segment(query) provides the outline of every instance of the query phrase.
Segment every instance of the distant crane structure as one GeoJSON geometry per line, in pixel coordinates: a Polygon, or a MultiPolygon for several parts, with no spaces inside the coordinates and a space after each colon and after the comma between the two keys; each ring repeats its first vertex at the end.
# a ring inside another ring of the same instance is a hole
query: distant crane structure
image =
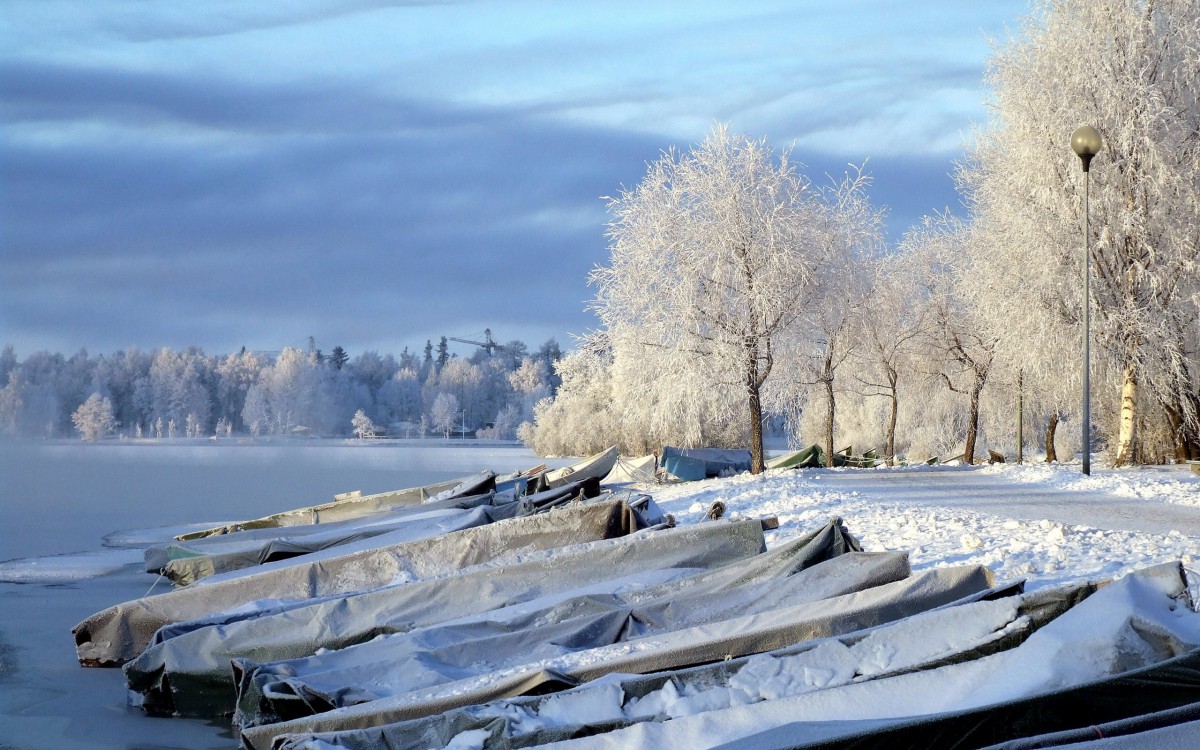
{"type": "Polygon", "coordinates": [[[489,357],[493,355],[495,351],[505,351],[506,347],[494,341],[490,328],[484,330],[484,341],[469,340],[464,338],[452,337],[447,337],[447,340],[462,343],[474,345],[484,349],[489,357]]]}

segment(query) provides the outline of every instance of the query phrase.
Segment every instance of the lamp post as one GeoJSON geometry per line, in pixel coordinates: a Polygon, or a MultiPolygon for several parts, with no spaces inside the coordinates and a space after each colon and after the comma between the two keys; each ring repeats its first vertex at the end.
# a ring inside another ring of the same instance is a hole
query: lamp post
{"type": "Polygon", "coordinates": [[[1071,138],[1071,148],[1080,158],[1085,179],[1083,263],[1083,361],[1082,372],[1083,394],[1082,429],[1082,473],[1090,476],[1090,258],[1089,241],[1090,165],[1092,158],[1102,150],[1103,141],[1099,132],[1091,126],[1082,126],[1075,130],[1071,138]]]}

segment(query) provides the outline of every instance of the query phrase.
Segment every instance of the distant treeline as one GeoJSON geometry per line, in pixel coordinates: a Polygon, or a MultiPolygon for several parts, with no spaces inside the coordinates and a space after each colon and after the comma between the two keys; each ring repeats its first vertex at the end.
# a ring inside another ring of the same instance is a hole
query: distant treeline
{"type": "Polygon", "coordinates": [[[133,349],[91,357],[85,349],[70,356],[42,351],[20,360],[10,344],[0,354],[0,433],[24,437],[104,436],[114,434],[129,437],[198,437],[235,434],[294,434],[336,435],[363,434],[363,417],[352,423],[361,410],[377,434],[418,437],[435,428],[440,433],[463,430],[494,438],[512,438],[539,400],[553,396],[559,383],[553,367],[563,354],[553,338],[533,352],[520,340],[477,350],[467,359],[449,355],[445,336],[437,345],[427,341],[422,353],[401,352],[399,356],[368,351],[352,356],[338,345],[327,354],[310,345],[308,349],[287,348],[275,354],[242,350],[235,354],[211,355],[196,347],[180,351],[164,348],[151,353],[133,349]]]}

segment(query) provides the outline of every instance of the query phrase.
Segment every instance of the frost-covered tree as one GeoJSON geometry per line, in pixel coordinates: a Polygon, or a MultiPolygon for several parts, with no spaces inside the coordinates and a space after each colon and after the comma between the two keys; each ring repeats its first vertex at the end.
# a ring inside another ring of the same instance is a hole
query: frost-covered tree
{"type": "Polygon", "coordinates": [[[613,385],[612,356],[606,336],[595,334],[581,342],[578,348],[560,359],[555,368],[562,382],[556,397],[542,399],[535,404],[533,421],[524,423],[518,430],[518,438],[541,456],[590,455],[617,443],[625,453],[644,453],[653,449],[644,435],[638,440],[622,429],[623,421],[618,413],[613,385]]]}
{"type": "MultiPolygon", "coordinates": [[[[988,310],[1006,310],[1005,323],[1028,351],[1080,350],[1084,181],[1079,162],[1068,146],[1071,133],[1081,124],[1094,125],[1104,136],[1104,148],[1090,166],[1091,217],[1087,261],[1091,267],[1095,374],[1113,373],[1114,383],[1098,382],[1099,390],[1108,393],[1108,408],[1098,412],[1101,429],[1114,434],[1111,454],[1118,464],[1138,457],[1137,425],[1167,421],[1176,457],[1200,456],[1200,294],[1200,135],[1200,17],[1194,0],[1041,0],[1016,36],[998,49],[986,78],[994,93],[991,118],[978,137],[961,174],[976,226],[990,238],[998,272],[985,278],[993,293],[980,301],[988,310]]],[[[1058,363],[1039,356],[1025,366],[1035,378],[1058,363]]]]}
{"type": "MultiPolygon", "coordinates": [[[[439,394],[449,394],[454,396],[456,409],[465,410],[464,422],[472,426],[477,426],[494,416],[499,407],[492,408],[487,399],[485,373],[484,368],[462,358],[453,358],[448,360],[438,373],[434,401],[435,405],[439,394]]],[[[440,426],[435,418],[434,425],[440,426]]]]}
{"type": "Polygon", "coordinates": [[[339,345],[335,345],[332,350],[326,361],[333,369],[339,370],[349,362],[349,357],[345,350],[339,345]]]}
{"type": "Polygon", "coordinates": [[[272,420],[271,431],[280,434],[291,433],[296,427],[303,426],[323,431],[332,425],[326,424],[325,413],[322,407],[322,388],[324,381],[322,370],[314,355],[290,347],[284,349],[274,364],[262,372],[261,384],[269,402],[269,410],[272,420]]]}
{"type": "Polygon", "coordinates": [[[93,389],[102,392],[112,401],[115,417],[124,427],[133,428],[140,426],[147,416],[140,407],[138,396],[138,384],[148,376],[152,360],[152,356],[135,349],[120,351],[108,356],[102,354],[97,357],[93,374],[93,389]]]}
{"type": "Polygon", "coordinates": [[[458,399],[452,393],[440,393],[434,400],[430,410],[429,418],[432,425],[443,432],[445,438],[449,438],[450,433],[456,423],[460,410],[458,399]]]}
{"type": "Polygon", "coordinates": [[[358,439],[365,439],[369,437],[374,437],[378,429],[374,422],[369,418],[363,410],[359,409],[355,413],[351,421],[353,433],[358,439]]]}
{"type": "Polygon", "coordinates": [[[16,374],[10,372],[10,377],[6,377],[7,382],[4,388],[0,389],[0,432],[12,436],[19,435],[18,421],[24,405],[19,388],[13,382],[17,379],[11,376],[16,374]]]}
{"type": "Polygon", "coordinates": [[[421,397],[421,386],[418,370],[414,367],[406,367],[396,372],[379,390],[378,405],[388,422],[417,422],[422,412],[421,397]]]}
{"type": "Polygon", "coordinates": [[[920,341],[926,330],[925,306],[920,304],[916,291],[919,287],[913,264],[904,262],[903,256],[893,256],[878,259],[861,270],[872,274],[871,293],[866,297],[864,314],[858,317],[853,334],[862,344],[853,352],[853,369],[856,386],[851,386],[860,398],[886,398],[887,410],[884,432],[886,464],[893,465],[897,450],[896,434],[900,413],[901,379],[912,376],[920,341]]]}
{"type": "Polygon", "coordinates": [[[514,401],[511,405],[517,409],[516,426],[533,419],[533,409],[539,401],[551,396],[549,369],[544,359],[527,357],[516,370],[507,377],[512,390],[514,401]]]}
{"type": "Polygon", "coordinates": [[[821,224],[810,228],[811,236],[822,245],[820,274],[821,282],[811,303],[801,318],[808,333],[795,342],[803,358],[804,369],[785,378],[794,387],[782,389],[781,402],[795,410],[797,405],[789,403],[804,399],[812,389],[796,390],[795,385],[815,386],[824,404],[823,446],[827,456],[832,456],[835,449],[837,375],[840,368],[861,344],[861,340],[854,330],[866,312],[866,302],[872,293],[870,269],[880,248],[882,240],[882,212],[871,205],[865,192],[871,180],[859,167],[823,190],[825,210],[821,224]]]}
{"type": "Polygon", "coordinates": [[[606,327],[619,373],[653,373],[623,406],[650,416],[650,424],[684,429],[686,443],[700,440],[699,425],[729,423],[737,416],[743,439],[749,438],[754,473],[763,471],[763,389],[779,362],[790,355],[784,341],[798,335],[798,321],[818,294],[829,249],[813,232],[823,227],[828,208],[784,152],[778,154],[764,142],[733,134],[718,125],[703,142],[686,153],[670,150],[651,166],[640,184],[610,200],[611,264],[593,271],[590,280],[599,290],[592,306],[606,327]],[[713,410],[703,421],[688,416],[700,399],[713,410]],[[640,371],[622,370],[622,362],[640,363],[640,371]]]}
{"type": "Polygon", "coordinates": [[[966,463],[973,464],[980,422],[980,403],[994,360],[997,339],[985,326],[974,300],[964,294],[964,278],[971,274],[971,243],[981,241],[971,226],[949,215],[931,217],[907,234],[902,244],[906,261],[914,264],[922,281],[919,298],[924,307],[923,314],[928,323],[924,335],[926,374],[938,376],[950,391],[966,398],[964,457],[966,463]]]}
{"type": "Polygon", "coordinates": [[[218,415],[223,418],[235,429],[247,423],[242,420],[242,414],[245,408],[248,391],[259,379],[265,364],[259,356],[243,348],[238,354],[231,354],[221,359],[216,368],[217,385],[216,400],[218,415]]]}
{"type": "Polygon", "coordinates": [[[9,374],[16,369],[19,364],[14,348],[12,344],[6,344],[0,352],[0,382],[8,383],[9,374]]]}
{"type": "Polygon", "coordinates": [[[273,422],[270,409],[270,401],[265,388],[260,383],[255,383],[248,389],[241,414],[242,421],[246,428],[252,435],[257,436],[265,431],[269,431],[273,422]]]}
{"type": "Polygon", "coordinates": [[[146,385],[149,395],[149,407],[154,418],[162,417],[167,423],[183,424],[189,414],[193,414],[201,425],[207,424],[210,413],[210,394],[205,382],[210,381],[211,364],[202,352],[194,348],[178,352],[163,347],[154,356],[148,375],[146,385]]]}
{"type": "Polygon", "coordinates": [[[95,441],[109,434],[119,424],[115,418],[111,401],[97,392],[92,394],[88,399],[75,410],[72,416],[73,424],[85,441],[95,441]]]}
{"type": "Polygon", "coordinates": [[[522,421],[521,407],[510,403],[500,410],[496,416],[491,427],[477,431],[477,437],[481,438],[499,440],[506,440],[514,438],[517,430],[522,421]]]}

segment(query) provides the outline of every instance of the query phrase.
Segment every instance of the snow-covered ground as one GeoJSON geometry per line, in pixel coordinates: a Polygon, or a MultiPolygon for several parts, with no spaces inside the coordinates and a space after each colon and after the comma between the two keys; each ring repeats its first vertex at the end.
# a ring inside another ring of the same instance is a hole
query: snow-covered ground
{"type": "MultiPolygon", "coordinates": [[[[140,571],[136,550],[101,547],[103,541],[134,545],[147,536],[139,529],[249,517],[326,500],[333,492],[360,488],[369,492],[432,481],[484,468],[506,471],[543,462],[520,447],[493,446],[414,449],[404,445],[359,447],[340,442],[336,446],[270,449],[241,446],[0,446],[0,562],[0,601],[0,748],[222,748],[235,744],[227,726],[198,721],[149,719],[126,705],[121,671],[78,668],[69,629],[85,617],[112,604],[144,595],[154,580],[140,571]],[[75,553],[69,557],[9,560],[19,554],[75,553]]],[[[1074,580],[1115,577],[1158,562],[1181,560],[1189,567],[1200,552],[1200,479],[1183,466],[1096,471],[1091,478],[1080,475],[1078,465],[1017,465],[778,471],[684,484],[641,487],[682,524],[700,522],[716,500],[733,516],[777,516],[781,525],[767,536],[771,546],[839,516],[867,550],[908,550],[916,570],[976,561],[990,567],[1000,581],[1027,578],[1032,589],[1074,580]]]]}
{"type": "Polygon", "coordinates": [[[769,545],[839,515],[866,550],[909,550],[915,569],[972,562],[987,565],[1001,581],[1027,577],[1030,589],[1080,579],[1110,578],[1158,562],[1181,560],[1189,567],[1200,552],[1200,478],[1183,466],[1117,470],[1093,470],[1092,477],[1082,475],[1077,465],[1027,465],[1000,464],[988,466],[771,471],[760,477],[745,475],[693,484],[647,487],[662,507],[683,523],[700,521],[713,502],[721,501],[732,515],[777,516],[781,526],[767,536],[769,545]]]}

